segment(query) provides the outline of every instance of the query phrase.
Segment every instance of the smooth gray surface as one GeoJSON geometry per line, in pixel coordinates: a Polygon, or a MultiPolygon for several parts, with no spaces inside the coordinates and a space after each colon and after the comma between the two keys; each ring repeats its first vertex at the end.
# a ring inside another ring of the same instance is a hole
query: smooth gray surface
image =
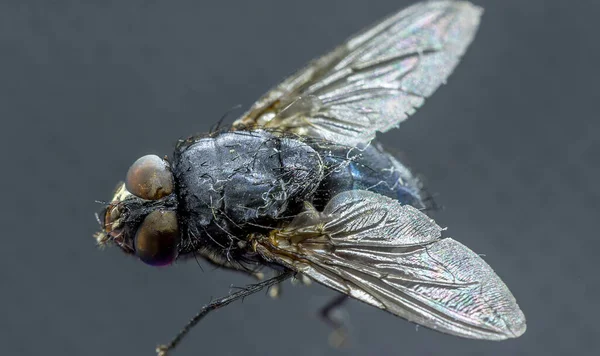
{"type": "MultiPolygon", "coordinates": [[[[243,286],[249,279],[191,262],[164,269],[152,269],[112,248],[102,252],[93,245],[95,199],[106,199],[134,160],[145,153],[169,154],[177,138],[206,130],[236,103],[245,107],[285,76],[371,22],[412,2],[403,0],[376,1],[222,1],[209,4],[199,1],[139,1],[87,2],[6,0],[0,3],[0,106],[3,192],[0,273],[0,343],[3,355],[151,355],[156,342],[166,342],[203,303],[227,292],[230,285],[243,286]]],[[[391,149],[401,151],[447,209],[434,216],[450,235],[481,254],[507,283],[528,318],[528,331],[519,339],[502,342],[471,341],[432,332],[355,301],[344,308],[351,326],[350,345],[343,351],[327,346],[328,327],[318,320],[315,310],[335,294],[322,287],[293,287],[286,283],[282,300],[272,301],[262,293],[211,315],[182,345],[179,355],[403,355],[426,354],[461,355],[589,355],[599,348],[598,218],[600,211],[598,117],[600,51],[597,26],[600,4],[592,1],[475,1],[486,9],[478,36],[450,80],[402,127],[381,137],[391,149]]]]}

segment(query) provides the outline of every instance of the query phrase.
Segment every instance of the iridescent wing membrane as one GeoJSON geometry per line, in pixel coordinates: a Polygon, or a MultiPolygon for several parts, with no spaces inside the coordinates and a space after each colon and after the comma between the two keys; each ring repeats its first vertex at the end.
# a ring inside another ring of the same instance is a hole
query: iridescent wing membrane
{"type": "MultiPolygon", "coordinates": [[[[282,264],[340,292],[429,328],[463,337],[497,340],[520,336],[526,329],[525,318],[509,290],[496,274],[478,255],[451,238],[441,238],[441,230],[435,222],[417,209],[368,191],[350,191],[339,194],[330,201],[322,213],[309,208],[287,227],[257,241],[257,251],[267,260],[282,264]]],[[[384,132],[396,126],[414,112],[447,78],[474,37],[482,10],[466,2],[452,1],[436,1],[416,4],[384,20],[373,27],[353,37],[330,53],[311,63],[262,97],[250,110],[234,123],[234,129],[263,128],[326,140],[351,147],[372,141],[377,131],[384,132]]]]}
{"type": "Polygon", "coordinates": [[[306,275],[322,284],[408,320],[442,332],[469,338],[497,340],[520,336],[526,329],[524,316],[507,287],[487,264],[476,254],[460,243],[450,238],[441,239],[441,228],[429,217],[413,207],[369,191],[347,191],[339,194],[331,200],[322,213],[310,208],[300,215],[287,227],[264,239],[257,247],[263,257],[306,275]]]}
{"type": "Polygon", "coordinates": [[[328,54],[312,62],[263,96],[239,119],[234,123],[234,128],[260,127],[271,128],[307,136],[323,138],[329,141],[351,146],[370,141],[377,131],[384,132],[396,126],[414,112],[449,76],[475,35],[482,10],[466,2],[450,1],[436,1],[416,4],[385,19],[371,28],[351,38],[328,54]]]}

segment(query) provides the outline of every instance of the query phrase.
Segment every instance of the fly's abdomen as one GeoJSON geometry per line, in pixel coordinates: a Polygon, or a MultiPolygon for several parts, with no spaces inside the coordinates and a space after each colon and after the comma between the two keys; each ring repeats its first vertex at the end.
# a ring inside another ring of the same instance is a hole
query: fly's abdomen
{"type": "Polygon", "coordinates": [[[180,148],[174,163],[174,173],[179,196],[180,212],[187,222],[189,233],[209,243],[213,242],[226,243],[233,240],[246,238],[245,231],[256,231],[258,227],[275,228],[279,220],[290,211],[298,210],[304,200],[309,199],[316,190],[322,177],[323,167],[318,154],[313,148],[296,140],[276,137],[265,131],[238,131],[225,133],[217,136],[199,139],[190,145],[180,148]]]}
{"type": "Polygon", "coordinates": [[[315,198],[315,205],[321,206],[327,203],[330,198],[341,192],[351,190],[368,190],[397,200],[404,204],[412,205],[419,208],[425,206],[421,193],[419,182],[404,165],[376,144],[372,144],[363,149],[355,148],[349,150],[342,147],[325,147],[317,148],[326,168],[326,173],[315,198]]]}

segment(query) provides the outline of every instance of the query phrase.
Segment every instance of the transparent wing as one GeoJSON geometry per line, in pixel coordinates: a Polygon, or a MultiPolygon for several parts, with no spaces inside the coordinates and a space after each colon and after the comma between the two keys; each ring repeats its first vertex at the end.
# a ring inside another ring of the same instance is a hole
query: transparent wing
{"type": "Polygon", "coordinates": [[[395,14],[350,39],[331,52],[312,62],[266,94],[252,106],[250,110],[234,123],[234,128],[262,127],[325,139],[351,146],[370,141],[377,131],[384,132],[396,126],[414,112],[449,76],[475,35],[479,22],[482,9],[467,2],[457,1],[433,1],[418,3],[395,14]]]}
{"type": "Polygon", "coordinates": [[[348,191],[335,196],[321,213],[311,209],[299,215],[289,227],[276,232],[258,244],[257,249],[265,258],[302,273],[320,283],[413,322],[442,332],[469,338],[499,340],[521,336],[526,330],[525,318],[509,289],[480,256],[451,238],[440,239],[442,229],[431,219],[411,206],[402,206],[396,201],[369,191],[348,191]]]}

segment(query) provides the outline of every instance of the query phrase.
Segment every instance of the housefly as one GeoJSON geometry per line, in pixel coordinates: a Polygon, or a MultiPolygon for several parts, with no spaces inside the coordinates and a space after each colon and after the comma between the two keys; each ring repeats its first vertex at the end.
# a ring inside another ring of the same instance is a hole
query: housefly
{"type": "Polygon", "coordinates": [[[156,352],[163,355],[175,347],[206,314],[233,301],[282,282],[294,275],[307,278],[361,301],[428,328],[466,338],[496,340],[518,337],[526,331],[525,318],[508,288],[480,256],[452,238],[442,238],[442,229],[423,212],[427,205],[421,185],[406,166],[374,141],[376,132],[386,132],[413,114],[451,73],[475,35],[483,9],[461,0],[420,2],[385,19],[312,62],[264,95],[227,129],[179,141],[170,159],[148,154],[134,162],[110,202],[106,204],[99,218],[103,230],[95,235],[99,245],[114,244],[149,265],[161,266],[198,255],[215,265],[256,275],[259,267],[273,267],[279,274],[206,305],[170,343],[159,347],[156,352]]]}

